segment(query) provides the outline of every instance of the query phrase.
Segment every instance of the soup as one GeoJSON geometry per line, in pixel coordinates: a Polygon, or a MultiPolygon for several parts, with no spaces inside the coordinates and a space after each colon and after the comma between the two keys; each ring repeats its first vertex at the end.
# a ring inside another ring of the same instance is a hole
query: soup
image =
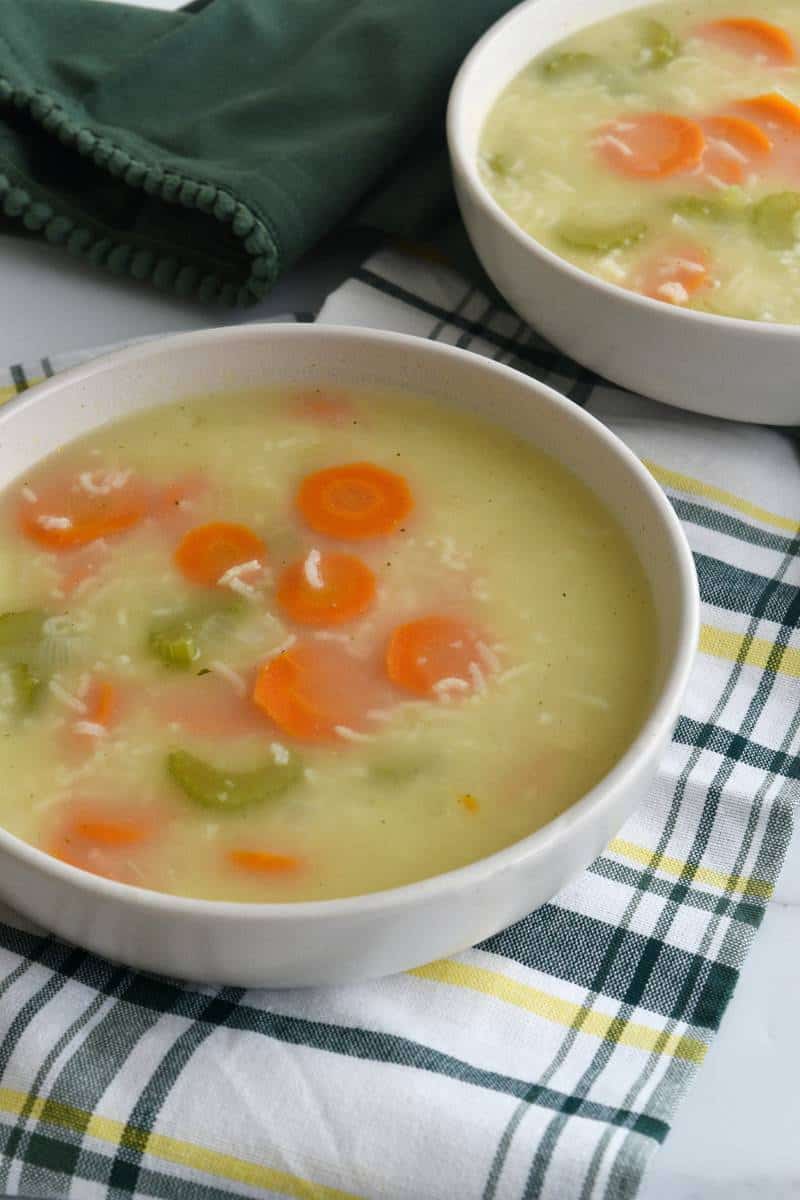
{"type": "Polygon", "coordinates": [[[653,606],[642,567],[621,529],[594,496],[561,466],[509,435],[417,397],[319,388],[206,397],[143,412],[65,447],[6,489],[0,518],[0,824],[21,838],[86,871],[177,895],[246,901],[290,901],[347,896],[404,884],[474,861],[527,835],[564,810],[606,773],[635,734],[648,707],[656,633],[653,606]]]}
{"type": "Polygon", "coordinates": [[[625,13],[582,30],[532,61],[499,96],[482,130],[479,169],[495,198],[520,227],[557,254],[601,278],[657,300],[712,313],[762,321],[800,322],[800,10],[786,0],[762,0],[757,6],[709,0],[690,0],[625,13]]]}

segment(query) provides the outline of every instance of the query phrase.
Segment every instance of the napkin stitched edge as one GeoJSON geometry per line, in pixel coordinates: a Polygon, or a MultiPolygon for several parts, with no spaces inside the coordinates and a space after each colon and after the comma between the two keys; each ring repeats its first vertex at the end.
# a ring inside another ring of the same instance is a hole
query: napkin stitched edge
{"type": "Polygon", "coordinates": [[[124,151],[108,136],[71,117],[60,102],[43,89],[23,86],[2,75],[0,79],[0,105],[12,105],[23,110],[44,130],[112,176],[169,204],[195,209],[223,223],[230,222],[234,235],[241,240],[251,268],[245,284],[236,286],[212,272],[204,274],[193,262],[181,263],[175,254],[134,246],[87,217],[80,223],[48,202],[36,198],[29,188],[15,182],[7,172],[14,170],[5,163],[0,174],[0,203],[6,216],[21,220],[28,230],[42,232],[50,244],[64,244],[69,252],[120,275],[126,273],[136,280],[149,280],[158,288],[206,302],[216,301],[222,304],[252,304],[266,295],[280,273],[281,257],[278,240],[268,221],[230,191],[169,170],[124,151]]]}

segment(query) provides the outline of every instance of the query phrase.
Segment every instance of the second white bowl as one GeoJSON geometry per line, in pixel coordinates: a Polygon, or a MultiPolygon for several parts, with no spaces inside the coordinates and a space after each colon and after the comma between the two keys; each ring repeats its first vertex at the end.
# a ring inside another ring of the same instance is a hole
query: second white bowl
{"type": "Polygon", "coordinates": [[[448,139],[455,187],[464,221],[479,258],[495,285],[521,316],[579,363],[626,387],[663,402],[714,416],[768,424],[800,424],[800,327],[747,321],[706,314],[658,302],[601,280],[559,257],[522,230],[494,199],[478,174],[478,146],[483,123],[501,91],[531,59],[589,24],[645,6],[646,0],[527,0],[490,29],[468,55],[453,85],[448,112],[448,139]]]}

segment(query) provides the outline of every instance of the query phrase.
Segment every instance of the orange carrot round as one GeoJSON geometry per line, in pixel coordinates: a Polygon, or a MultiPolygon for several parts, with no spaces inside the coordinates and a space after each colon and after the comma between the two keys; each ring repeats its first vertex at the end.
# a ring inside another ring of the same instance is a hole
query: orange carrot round
{"type": "Polygon", "coordinates": [[[108,680],[97,680],[90,690],[88,701],[89,707],[88,720],[106,727],[110,726],[116,714],[118,703],[116,691],[113,685],[108,680]]]}
{"type": "Polygon", "coordinates": [[[420,696],[434,696],[440,693],[456,696],[462,695],[472,690],[484,673],[480,651],[480,635],[463,621],[451,617],[434,615],[418,619],[399,626],[392,632],[386,652],[385,664],[388,677],[395,685],[420,696]]]}
{"type": "Polygon", "coordinates": [[[257,875],[268,876],[292,874],[298,871],[302,864],[300,859],[294,856],[267,851],[258,850],[234,849],[229,851],[226,856],[229,863],[239,869],[257,875]]]}
{"type": "Polygon", "coordinates": [[[143,484],[126,473],[88,471],[35,487],[33,501],[23,495],[18,508],[18,522],[20,530],[29,539],[51,551],[69,551],[78,549],[102,538],[110,538],[126,532],[138,524],[148,514],[149,496],[143,484]]]}
{"type": "Polygon", "coordinates": [[[710,259],[704,248],[696,244],[684,242],[674,242],[663,246],[643,263],[637,276],[637,290],[655,299],[678,305],[685,304],[691,296],[710,283],[710,259]]]}
{"type": "Polygon", "coordinates": [[[732,105],[732,109],[758,125],[774,142],[776,138],[795,140],[800,132],[800,107],[778,92],[770,92],[739,101],[732,105]]]}
{"type": "Polygon", "coordinates": [[[75,717],[64,730],[63,743],[64,753],[68,755],[78,754],[82,756],[98,747],[101,743],[106,733],[114,727],[120,718],[123,701],[119,686],[107,680],[93,679],[84,697],[85,713],[75,717]]]}
{"type": "Polygon", "coordinates": [[[353,421],[355,411],[346,391],[342,389],[330,388],[305,388],[293,394],[290,401],[290,408],[293,415],[319,424],[337,427],[341,427],[353,421]]]}
{"type": "Polygon", "coordinates": [[[363,561],[353,556],[336,553],[322,553],[312,550],[306,558],[290,565],[283,573],[277,587],[277,602],[287,617],[300,624],[318,626],[338,625],[352,620],[366,611],[373,603],[376,585],[373,573],[363,561]]]}
{"type": "Polygon", "coordinates": [[[371,463],[357,462],[321,470],[303,479],[297,495],[297,504],[301,514],[309,526],[317,532],[336,538],[351,540],[371,538],[391,534],[413,508],[413,497],[404,477],[371,463]]]}
{"type": "Polygon", "coordinates": [[[364,664],[350,655],[338,643],[307,641],[297,643],[289,649],[267,661],[259,671],[253,692],[254,703],[287,735],[307,742],[331,742],[340,738],[339,729],[362,731],[368,710],[378,705],[383,698],[364,664]]]}
{"type": "Polygon", "coordinates": [[[772,149],[771,139],[756,123],[741,116],[723,114],[705,118],[700,121],[706,140],[706,146],[696,173],[730,185],[739,184],[744,180],[746,172],[767,159],[772,149]]]}
{"type": "Polygon", "coordinates": [[[240,695],[228,680],[210,671],[201,677],[194,676],[159,684],[147,698],[148,704],[158,720],[165,725],[177,724],[182,731],[200,738],[238,739],[263,734],[264,728],[263,714],[257,709],[249,695],[240,695]]]}
{"type": "Polygon", "coordinates": [[[797,53],[792,37],[784,28],[759,18],[749,17],[731,17],[711,22],[699,27],[697,32],[700,36],[742,56],[752,58],[772,67],[790,65],[796,61],[797,53]]]}
{"type": "Polygon", "coordinates": [[[127,882],[134,882],[133,876],[127,867],[126,857],[132,850],[144,847],[156,836],[160,821],[155,811],[136,806],[129,812],[115,808],[109,809],[101,801],[90,800],[76,802],[60,820],[51,836],[43,847],[50,854],[69,864],[94,874],[127,882]]]}
{"type": "Polygon", "coordinates": [[[604,164],[621,175],[645,179],[662,179],[690,169],[700,161],[704,146],[704,135],[699,123],[685,116],[655,111],[636,114],[626,114],[614,121],[605,124],[598,130],[593,143],[604,164]]]}
{"type": "Polygon", "coordinates": [[[139,844],[147,839],[150,831],[139,823],[132,820],[100,818],[76,819],[73,826],[74,831],[80,838],[101,846],[121,848],[139,844]]]}
{"type": "Polygon", "coordinates": [[[186,579],[192,583],[209,587],[218,585],[225,573],[232,568],[254,560],[263,563],[266,553],[266,547],[262,539],[245,525],[225,522],[214,522],[191,529],[180,541],[174,553],[174,562],[186,579]]]}

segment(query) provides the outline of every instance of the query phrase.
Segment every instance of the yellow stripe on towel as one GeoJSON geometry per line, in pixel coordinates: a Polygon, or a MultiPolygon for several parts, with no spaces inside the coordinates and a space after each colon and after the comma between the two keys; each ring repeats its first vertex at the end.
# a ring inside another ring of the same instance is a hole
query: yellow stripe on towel
{"type": "Polygon", "coordinates": [[[0,1111],[18,1117],[24,1112],[34,1120],[74,1130],[84,1136],[117,1146],[121,1143],[124,1134],[127,1145],[138,1132],[141,1138],[140,1151],[154,1158],[193,1169],[218,1178],[301,1200],[357,1200],[356,1195],[293,1176],[288,1173],[161,1134],[130,1130],[123,1122],[84,1111],[64,1103],[31,1096],[23,1092],[0,1087],[0,1111]]]}
{"type": "Polygon", "coordinates": [[[800,677],[800,649],[793,647],[778,647],[768,639],[757,637],[747,637],[741,634],[721,630],[709,625],[701,626],[699,647],[702,652],[715,657],[719,657],[794,677],[800,677]]]}
{"type": "Polygon", "coordinates": [[[773,886],[767,882],[753,877],[730,875],[700,865],[691,869],[685,861],[669,856],[661,856],[655,864],[656,853],[652,849],[615,837],[608,845],[608,851],[643,866],[652,867],[659,872],[678,878],[687,873],[687,882],[693,884],[705,884],[723,892],[732,892],[769,901],[773,891],[773,886]]]}
{"type": "Polygon", "coordinates": [[[800,521],[778,514],[724,489],[695,478],[661,466],[653,461],[644,459],[643,463],[655,478],[662,486],[715,501],[751,517],[765,524],[769,524],[794,534],[800,532],[800,521]]]}
{"type": "Polygon", "coordinates": [[[411,970],[409,974],[422,979],[479,993],[527,1011],[561,1026],[579,1027],[582,1032],[598,1038],[633,1047],[649,1053],[655,1052],[695,1063],[703,1061],[707,1048],[704,1043],[688,1036],[668,1035],[662,1031],[637,1022],[621,1021],[618,1016],[598,1012],[488,969],[465,964],[455,959],[445,959],[411,970]]]}

